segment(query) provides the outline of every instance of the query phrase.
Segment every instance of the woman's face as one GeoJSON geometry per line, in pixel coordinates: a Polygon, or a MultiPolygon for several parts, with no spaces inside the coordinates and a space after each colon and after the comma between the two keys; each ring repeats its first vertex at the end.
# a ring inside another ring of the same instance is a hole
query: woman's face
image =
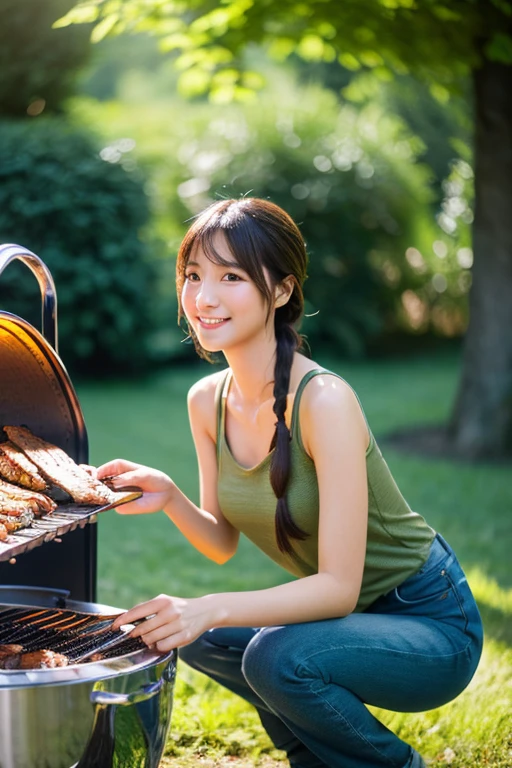
{"type": "Polygon", "coordinates": [[[223,234],[220,232],[215,235],[213,244],[217,253],[228,262],[229,266],[215,263],[208,258],[200,246],[195,246],[185,269],[185,280],[181,296],[182,307],[190,326],[196,335],[201,346],[208,352],[225,351],[258,339],[263,340],[273,333],[273,313],[268,317],[268,308],[264,297],[249,276],[236,263],[223,234]]]}

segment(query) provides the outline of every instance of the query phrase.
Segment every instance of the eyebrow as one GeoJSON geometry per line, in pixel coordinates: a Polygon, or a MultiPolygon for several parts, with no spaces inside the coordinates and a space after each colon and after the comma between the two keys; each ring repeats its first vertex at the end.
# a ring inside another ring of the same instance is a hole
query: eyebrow
{"type": "MultiPolygon", "coordinates": [[[[244,271],[242,267],[238,263],[233,261],[229,261],[225,262],[223,261],[222,263],[216,262],[211,262],[220,267],[224,267],[235,268],[244,271]]],[[[193,260],[189,260],[186,266],[200,267],[199,263],[193,260]]]]}

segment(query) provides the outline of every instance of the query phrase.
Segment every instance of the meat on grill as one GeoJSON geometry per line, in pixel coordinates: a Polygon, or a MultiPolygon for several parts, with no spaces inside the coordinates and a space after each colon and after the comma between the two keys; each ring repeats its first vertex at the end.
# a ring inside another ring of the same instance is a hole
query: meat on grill
{"type": "Polygon", "coordinates": [[[0,669],[39,669],[61,667],[69,665],[69,659],[64,655],[47,649],[23,653],[23,646],[16,644],[9,644],[7,645],[0,645],[0,669]]]}
{"type": "Polygon", "coordinates": [[[78,465],[61,449],[32,434],[27,428],[16,426],[4,426],[4,430],[12,442],[25,453],[41,472],[55,484],[69,493],[75,502],[87,504],[110,504],[120,497],[112,491],[103,483],[92,477],[88,472],[78,465]]]}
{"type": "Polygon", "coordinates": [[[0,508],[3,500],[11,500],[14,502],[26,502],[35,514],[46,512],[52,512],[57,506],[56,502],[46,495],[38,492],[29,490],[25,488],[21,488],[11,483],[0,480],[0,508]]]}
{"type": "Polygon", "coordinates": [[[34,519],[34,513],[30,510],[18,510],[18,514],[14,514],[11,512],[8,514],[1,513],[1,506],[0,509],[0,523],[4,526],[8,533],[13,533],[18,530],[30,526],[34,519]]]}
{"type": "Polygon", "coordinates": [[[11,442],[0,443],[0,477],[34,491],[43,491],[48,488],[48,484],[40,475],[37,468],[24,453],[11,442]]]}
{"type": "Polygon", "coordinates": [[[23,650],[23,646],[16,644],[8,644],[4,645],[0,645],[0,669],[14,669],[20,666],[20,656],[23,650]]]}
{"type": "Polygon", "coordinates": [[[14,517],[19,517],[26,512],[34,512],[33,505],[34,507],[34,502],[27,500],[23,500],[12,498],[11,496],[4,494],[0,490],[0,514],[8,515],[14,517]]]}
{"type": "Polygon", "coordinates": [[[57,505],[51,498],[34,491],[30,491],[0,480],[0,531],[0,541],[6,541],[9,534],[31,525],[36,515],[53,511],[57,505]]]}
{"type": "Polygon", "coordinates": [[[51,668],[67,666],[69,664],[69,660],[65,655],[48,650],[40,650],[21,654],[20,659],[20,669],[51,668]]]}

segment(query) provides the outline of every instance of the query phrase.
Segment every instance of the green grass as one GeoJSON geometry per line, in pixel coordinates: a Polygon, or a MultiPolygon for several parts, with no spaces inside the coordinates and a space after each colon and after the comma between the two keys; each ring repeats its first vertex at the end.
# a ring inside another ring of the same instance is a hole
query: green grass
{"type": "MultiPolygon", "coordinates": [[[[472,465],[405,455],[384,447],[385,456],[406,498],[456,549],[478,601],[485,622],[486,641],[482,662],[470,686],[456,701],[439,709],[420,714],[379,713],[385,723],[421,751],[432,765],[450,765],[454,768],[510,768],[512,762],[512,571],[510,563],[512,492],[510,466],[472,465]]],[[[106,512],[99,521],[99,601],[125,607],[163,592],[191,597],[213,591],[264,588],[287,580],[289,576],[244,540],[236,556],[224,566],[215,565],[197,553],[163,515],[125,517],[106,512]]],[[[89,432],[91,462],[97,464],[121,456],[168,471],[184,491],[197,501],[197,469],[185,405],[187,388],[210,368],[196,367],[170,369],[138,383],[105,382],[76,385],[89,432]]],[[[273,749],[250,706],[182,665],[177,683],[172,732],[163,766],[184,768],[193,764],[246,766],[254,762],[264,766],[284,757],[273,749]]],[[[409,425],[443,422],[448,416],[457,381],[457,360],[444,357],[378,363],[348,364],[324,359],[320,362],[345,376],[358,392],[377,440],[391,431],[409,425]]]]}

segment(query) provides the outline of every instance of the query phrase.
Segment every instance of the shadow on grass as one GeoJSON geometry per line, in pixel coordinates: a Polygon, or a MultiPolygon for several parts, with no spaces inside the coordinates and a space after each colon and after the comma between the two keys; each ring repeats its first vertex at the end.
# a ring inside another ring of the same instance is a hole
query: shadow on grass
{"type": "Polygon", "coordinates": [[[506,645],[512,648],[512,612],[506,609],[501,609],[487,603],[483,599],[478,599],[477,601],[484,626],[485,637],[506,645]]]}

